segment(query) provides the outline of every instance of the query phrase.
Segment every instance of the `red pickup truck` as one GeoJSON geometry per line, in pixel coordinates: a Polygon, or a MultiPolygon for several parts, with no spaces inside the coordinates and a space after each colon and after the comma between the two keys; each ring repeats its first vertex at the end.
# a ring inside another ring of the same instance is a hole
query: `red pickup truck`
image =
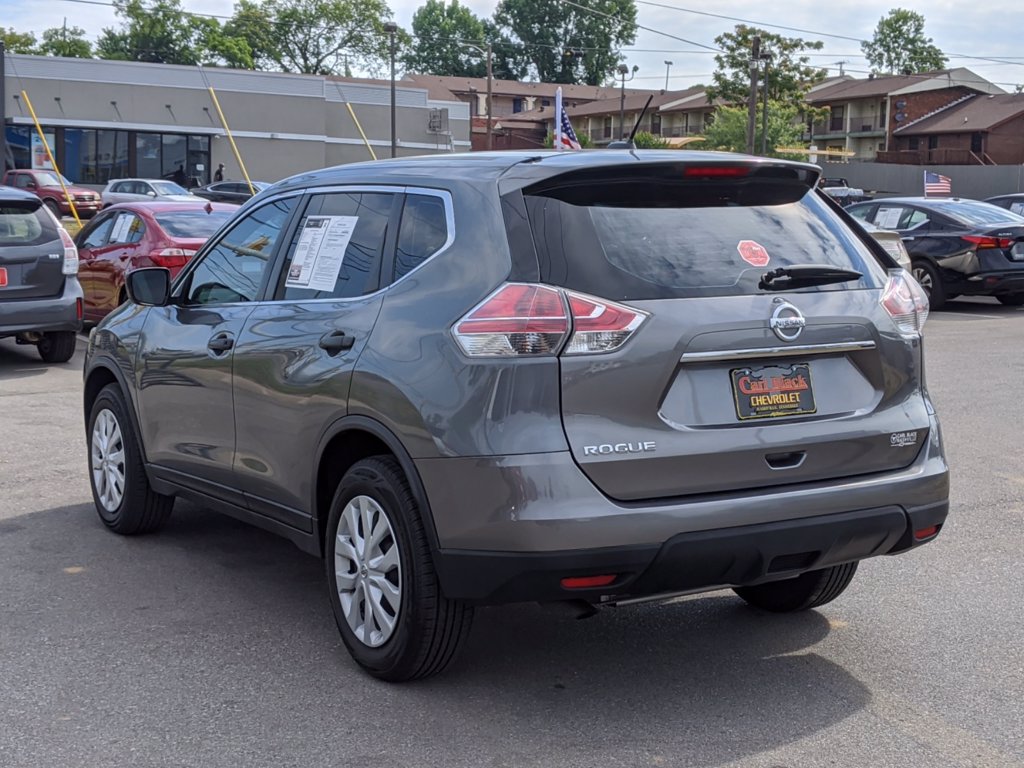
{"type": "MultiPolygon", "coordinates": [[[[71,215],[71,207],[65,195],[56,172],[51,170],[19,170],[8,171],[3,178],[3,184],[30,192],[42,199],[45,205],[59,218],[65,215],[71,215]]],[[[72,198],[80,218],[90,218],[98,212],[102,206],[100,194],[94,190],[66,183],[67,192],[72,198]]]]}

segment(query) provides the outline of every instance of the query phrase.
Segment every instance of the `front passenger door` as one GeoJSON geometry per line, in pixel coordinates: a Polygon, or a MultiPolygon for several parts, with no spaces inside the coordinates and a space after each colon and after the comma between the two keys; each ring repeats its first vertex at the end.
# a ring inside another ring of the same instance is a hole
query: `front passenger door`
{"type": "Polygon", "coordinates": [[[143,329],[136,372],[141,424],[148,461],[177,483],[235,503],[245,504],[236,490],[232,466],[235,447],[235,436],[232,385],[234,347],[244,323],[262,294],[276,250],[294,207],[295,198],[281,198],[251,210],[215,242],[206,247],[182,273],[175,285],[170,306],[150,308],[143,329]]]}

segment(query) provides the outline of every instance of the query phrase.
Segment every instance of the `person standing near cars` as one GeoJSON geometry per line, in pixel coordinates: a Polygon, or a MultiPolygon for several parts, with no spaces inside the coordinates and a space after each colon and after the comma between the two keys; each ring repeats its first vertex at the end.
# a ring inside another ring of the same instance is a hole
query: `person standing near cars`
{"type": "Polygon", "coordinates": [[[214,175],[214,182],[220,182],[224,180],[224,164],[220,163],[214,175]]]}

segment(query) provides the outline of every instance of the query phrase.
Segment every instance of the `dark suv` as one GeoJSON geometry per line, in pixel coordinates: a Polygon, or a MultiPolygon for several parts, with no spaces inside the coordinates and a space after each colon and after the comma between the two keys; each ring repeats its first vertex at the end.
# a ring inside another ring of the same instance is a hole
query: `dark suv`
{"type": "Polygon", "coordinates": [[[19,344],[34,344],[45,362],[59,363],[68,361],[74,355],[77,335],[83,323],[83,292],[77,279],[78,252],[70,236],[36,195],[9,187],[0,187],[0,338],[15,336],[19,344]]]}
{"type": "Polygon", "coordinates": [[[473,605],[562,600],[581,609],[730,587],[755,607],[790,612],[822,605],[844,591],[862,558],[907,551],[937,536],[948,511],[948,472],[934,409],[924,386],[921,332],[928,306],[918,285],[833,202],[815,190],[817,167],[700,152],[480,153],[357,164],[291,178],[247,204],[171,284],[164,269],[138,269],[128,279],[130,298],[92,333],[85,372],[85,409],[93,494],[103,523],[123,534],[157,529],[179,494],[278,533],[325,560],[331,602],[343,640],[359,664],[378,677],[395,681],[431,675],[448,665],[468,632],[473,605]]]}

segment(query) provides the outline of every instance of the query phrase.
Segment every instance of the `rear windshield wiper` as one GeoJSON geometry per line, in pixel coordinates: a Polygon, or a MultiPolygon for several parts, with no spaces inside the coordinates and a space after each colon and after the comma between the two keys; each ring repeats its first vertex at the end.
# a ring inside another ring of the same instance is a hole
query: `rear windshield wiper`
{"type": "Polygon", "coordinates": [[[795,288],[845,282],[857,280],[863,277],[862,273],[854,270],[835,267],[812,265],[795,265],[788,267],[781,267],[763,274],[759,283],[759,288],[763,290],[778,291],[795,288]]]}

